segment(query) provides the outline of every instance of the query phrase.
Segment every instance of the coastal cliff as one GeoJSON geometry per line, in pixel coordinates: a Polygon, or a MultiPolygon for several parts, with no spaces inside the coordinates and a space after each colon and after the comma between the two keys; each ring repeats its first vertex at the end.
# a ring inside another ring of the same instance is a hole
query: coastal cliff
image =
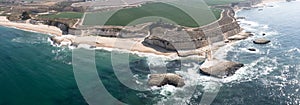
{"type": "Polygon", "coordinates": [[[156,27],[151,28],[150,30],[151,34],[150,36],[146,38],[144,42],[148,44],[161,47],[171,51],[186,50],[193,50],[199,48],[204,47],[209,45],[209,43],[214,43],[223,41],[228,39],[228,37],[235,35],[241,32],[241,28],[234,17],[234,12],[232,8],[224,6],[220,7],[217,8],[223,8],[223,10],[221,18],[217,21],[208,25],[202,27],[196,28],[183,28],[182,30],[180,26],[167,26],[166,23],[156,23],[156,27]]]}
{"type": "MultiPolygon", "coordinates": [[[[162,21],[141,24],[134,26],[91,26],[93,27],[82,26],[75,28],[69,28],[69,34],[73,34],[79,36],[91,36],[89,35],[96,36],[106,37],[125,38],[144,38],[142,43],[146,46],[150,47],[155,48],[159,47],[172,52],[184,51],[189,50],[193,50],[204,47],[209,45],[209,43],[213,43],[222,42],[228,39],[228,37],[235,35],[241,32],[241,28],[234,17],[235,13],[231,7],[225,6],[217,6],[214,8],[219,8],[223,10],[222,15],[221,13],[221,18],[214,22],[210,24],[201,27],[193,28],[176,25],[162,22],[162,21]]],[[[196,54],[191,54],[194,55],[196,54]]]]}

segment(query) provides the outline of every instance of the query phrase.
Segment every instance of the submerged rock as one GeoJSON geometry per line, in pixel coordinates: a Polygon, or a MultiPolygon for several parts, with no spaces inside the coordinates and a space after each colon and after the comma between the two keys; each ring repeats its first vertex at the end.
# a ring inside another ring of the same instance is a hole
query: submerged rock
{"type": "Polygon", "coordinates": [[[248,48],[249,51],[256,51],[256,49],[254,48],[248,48]]]}
{"type": "Polygon", "coordinates": [[[229,61],[221,60],[211,60],[213,61],[209,61],[203,62],[205,63],[201,65],[200,70],[200,71],[202,74],[216,77],[221,78],[225,78],[229,76],[231,76],[239,69],[245,65],[243,64],[229,61]]]}
{"type": "Polygon", "coordinates": [[[183,78],[182,80],[182,76],[176,74],[170,73],[166,73],[168,74],[151,74],[149,79],[148,82],[149,86],[156,86],[160,87],[169,84],[167,85],[172,85],[176,87],[183,87],[185,84],[183,78]]]}
{"type": "Polygon", "coordinates": [[[262,38],[261,38],[254,40],[253,43],[258,44],[267,44],[271,42],[272,41],[262,38]]]}

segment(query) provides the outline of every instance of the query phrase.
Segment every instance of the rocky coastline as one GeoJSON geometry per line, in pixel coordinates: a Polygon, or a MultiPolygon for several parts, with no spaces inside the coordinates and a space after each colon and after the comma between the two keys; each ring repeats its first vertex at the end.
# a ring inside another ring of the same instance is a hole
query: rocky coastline
{"type": "MultiPolygon", "coordinates": [[[[212,49],[217,49],[229,43],[235,42],[237,40],[242,40],[251,36],[251,33],[242,32],[242,29],[239,25],[235,17],[236,10],[229,6],[217,6],[214,8],[219,8],[223,9],[220,19],[208,25],[196,28],[185,27],[177,25],[160,22],[161,21],[142,24],[135,26],[99,26],[89,27],[79,26],[75,28],[59,21],[51,21],[43,20],[43,26],[56,26],[55,30],[59,29],[60,34],[52,32],[50,34],[55,35],[50,38],[55,44],[65,46],[74,46],[76,47],[80,44],[87,44],[91,46],[90,48],[103,47],[122,49],[134,52],[141,52],[167,56],[186,57],[194,55],[209,58],[204,63],[200,69],[200,72],[207,75],[223,78],[235,74],[233,73],[244,65],[236,62],[225,61],[207,56],[212,49]],[[216,48],[210,48],[208,47],[217,43],[221,43],[221,46],[213,46],[216,48]],[[65,36],[65,34],[70,34],[72,35],[65,36]]],[[[0,25],[16,27],[21,29],[32,30],[25,27],[18,27],[21,23],[14,23],[14,25],[7,25],[9,24],[13,24],[13,22],[5,21],[1,20],[0,25]]],[[[23,23],[35,27],[31,29],[40,32],[45,33],[44,31],[33,29],[41,25],[34,25],[32,21],[28,23],[23,23]]],[[[164,85],[169,83],[159,83],[158,86],[164,85]]],[[[177,85],[181,88],[182,84],[177,85]]],[[[157,78],[162,76],[153,76],[157,78]]],[[[171,84],[175,85],[172,81],[171,84]]]]}

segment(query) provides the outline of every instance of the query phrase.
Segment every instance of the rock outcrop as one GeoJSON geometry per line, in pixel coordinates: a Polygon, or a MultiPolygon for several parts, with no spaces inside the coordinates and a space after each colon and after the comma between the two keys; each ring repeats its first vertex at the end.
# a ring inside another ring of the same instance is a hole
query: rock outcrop
{"type": "Polygon", "coordinates": [[[153,23],[150,27],[150,36],[146,38],[145,37],[144,43],[150,44],[151,45],[160,47],[166,49],[170,51],[191,50],[202,47],[208,45],[205,35],[203,35],[204,33],[200,31],[190,31],[184,30],[179,27],[178,26],[166,23],[156,22],[157,23],[153,23]]]}
{"type": "Polygon", "coordinates": [[[149,86],[156,86],[160,87],[169,84],[167,85],[172,85],[176,87],[183,87],[185,85],[184,81],[180,75],[169,73],[165,74],[151,74],[149,79],[148,82],[149,86]]]}
{"type": "Polygon", "coordinates": [[[57,19],[41,18],[35,18],[37,19],[33,19],[31,22],[32,24],[36,24],[41,23],[46,25],[58,27],[62,32],[63,35],[65,35],[69,34],[69,31],[72,26],[79,20],[75,19],[57,19]]]}
{"type": "Polygon", "coordinates": [[[63,46],[76,45],[77,47],[76,43],[72,43],[75,41],[72,41],[76,38],[72,36],[68,36],[66,35],[64,36],[54,36],[50,37],[50,39],[53,43],[54,45],[63,46]]]}
{"type": "Polygon", "coordinates": [[[256,49],[254,48],[248,48],[249,51],[256,51],[256,49]]]}
{"type": "Polygon", "coordinates": [[[246,32],[244,33],[239,33],[239,34],[228,37],[228,40],[242,40],[247,38],[251,36],[252,36],[254,35],[250,32],[246,32]]]}
{"type": "Polygon", "coordinates": [[[66,35],[69,33],[69,26],[68,25],[61,22],[50,20],[46,20],[48,21],[44,21],[44,24],[57,27],[61,30],[62,30],[63,33],[61,34],[66,35]]]}
{"type": "Polygon", "coordinates": [[[59,44],[64,40],[57,37],[53,36],[49,38],[51,39],[50,40],[55,44],[59,44]]]}
{"type": "Polygon", "coordinates": [[[191,28],[174,25],[169,24],[165,23],[158,23],[160,22],[155,23],[154,22],[152,26],[150,26],[150,35],[143,41],[146,43],[151,45],[156,46],[172,51],[178,51],[176,52],[187,50],[194,50],[203,47],[207,46],[210,43],[221,42],[227,39],[231,36],[237,34],[242,30],[234,17],[234,11],[229,7],[224,6],[220,7],[215,7],[217,8],[221,8],[225,11],[222,12],[222,16],[219,20],[208,25],[196,28],[191,28]]]}
{"type": "Polygon", "coordinates": [[[229,36],[228,40],[242,40],[247,38],[247,36],[239,35],[235,35],[230,37],[229,36]]]}
{"type": "Polygon", "coordinates": [[[221,60],[214,60],[210,61],[205,61],[204,64],[201,65],[200,70],[201,73],[207,75],[216,77],[221,78],[225,78],[234,74],[235,74],[235,72],[239,69],[245,65],[243,64],[229,61],[221,60]]]}
{"type": "Polygon", "coordinates": [[[257,44],[267,44],[271,42],[272,41],[262,38],[258,38],[260,39],[256,39],[252,42],[254,43],[257,44]]]}

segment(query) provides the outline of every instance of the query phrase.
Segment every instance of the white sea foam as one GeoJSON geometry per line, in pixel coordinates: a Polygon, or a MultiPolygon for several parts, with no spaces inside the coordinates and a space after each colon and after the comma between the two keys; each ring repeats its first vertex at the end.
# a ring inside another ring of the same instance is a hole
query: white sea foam
{"type": "Polygon", "coordinates": [[[265,34],[268,36],[272,35],[276,35],[280,34],[276,31],[272,31],[261,29],[260,30],[259,29],[257,33],[260,35],[265,34]]]}
{"type": "Polygon", "coordinates": [[[241,22],[241,24],[242,24],[253,27],[257,27],[261,25],[257,22],[245,20],[243,20],[239,22],[241,22]]]}
{"type": "Polygon", "coordinates": [[[11,42],[20,43],[29,44],[33,44],[44,43],[42,41],[46,39],[40,37],[36,37],[29,40],[25,39],[27,38],[19,37],[15,37],[17,38],[13,38],[11,41],[11,42]]]}
{"type": "MultiPolygon", "coordinates": [[[[225,59],[227,56],[228,51],[232,50],[234,48],[233,45],[235,44],[229,44],[231,45],[226,45],[222,47],[220,47],[217,51],[213,53],[213,57],[219,59],[225,59]]],[[[237,43],[239,42],[234,42],[237,43]]]]}
{"type": "Polygon", "coordinates": [[[267,25],[265,25],[261,28],[268,29],[269,29],[269,26],[267,25]]]}
{"type": "Polygon", "coordinates": [[[287,53],[291,53],[295,52],[300,53],[300,49],[298,48],[293,48],[289,50],[288,49],[287,53]]]}
{"type": "Polygon", "coordinates": [[[199,74],[198,72],[200,65],[199,65],[195,63],[190,63],[189,66],[192,65],[194,65],[186,70],[178,71],[176,71],[176,74],[178,74],[182,76],[184,78],[185,82],[185,86],[182,88],[175,88],[177,87],[167,85],[160,88],[156,87],[153,87],[153,89],[161,90],[160,94],[164,96],[167,96],[167,98],[163,99],[159,102],[158,101],[158,105],[162,104],[175,103],[178,105],[186,104],[192,97],[197,97],[197,95],[200,95],[206,92],[216,92],[216,95],[219,89],[222,85],[221,83],[222,79],[220,79],[203,75],[199,74]],[[202,91],[196,90],[199,89],[197,86],[201,86],[204,87],[202,91]]]}
{"type": "Polygon", "coordinates": [[[113,51],[120,53],[122,53],[135,54],[141,57],[155,57],[169,59],[175,59],[178,57],[167,56],[154,54],[152,53],[145,53],[136,51],[132,51],[124,49],[113,48],[103,47],[97,47],[93,49],[98,50],[103,50],[112,52],[113,51]]]}
{"type": "Polygon", "coordinates": [[[166,85],[164,86],[163,86],[161,91],[160,94],[164,96],[169,96],[169,95],[174,93],[176,91],[176,87],[171,85],[166,85]]]}
{"type": "Polygon", "coordinates": [[[257,60],[249,64],[247,64],[236,72],[235,75],[232,76],[224,79],[222,81],[225,83],[234,82],[245,82],[250,81],[256,79],[264,75],[267,75],[272,72],[276,69],[277,69],[277,65],[279,64],[276,58],[272,58],[262,57],[257,60]]]}
{"type": "Polygon", "coordinates": [[[77,48],[81,48],[89,50],[94,50],[92,49],[91,49],[91,45],[85,44],[79,44],[77,48]]]}
{"type": "MultiPolygon", "coordinates": [[[[180,91],[184,91],[187,93],[191,93],[195,94],[193,89],[190,88],[199,85],[204,87],[202,91],[202,92],[196,94],[202,94],[205,92],[217,92],[219,88],[224,84],[221,83],[237,83],[250,81],[254,79],[258,79],[260,77],[264,75],[267,75],[277,69],[276,65],[278,65],[276,58],[272,58],[262,57],[249,64],[247,64],[236,72],[234,75],[224,79],[221,79],[207,76],[201,75],[196,71],[200,69],[198,64],[185,64],[183,65],[188,66],[193,65],[193,67],[188,69],[187,71],[177,71],[176,73],[183,76],[185,80],[186,84],[183,89],[177,88],[172,88],[170,91],[170,88],[166,87],[159,88],[164,92],[160,94],[166,95],[165,93],[166,91],[173,92],[171,97],[170,95],[168,99],[164,99],[158,104],[167,103],[167,100],[171,100],[177,103],[185,104],[189,99],[190,97],[194,97],[193,96],[180,93],[182,92],[180,91]],[[184,95],[189,98],[187,98],[183,98],[180,96],[184,95]],[[181,100],[175,100],[179,98],[180,99],[181,97],[181,100]],[[267,62],[269,63],[264,63],[267,62]]],[[[245,28],[245,31],[250,31],[259,34],[265,33],[269,36],[271,35],[275,35],[279,34],[275,31],[269,31],[270,29],[271,28],[267,25],[259,24],[258,22],[254,22],[245,20],[241,20],[241,23],[244,24],[243,28],[245,28]]],[[[245,48],[240,48],[236,49],[234,46],[230,45],[222,47],[218,50],[218,51],[214,53],[214,57],[219,59],[223,59],[227,57],[227,55],[228,51],[233,51],[234,49],[236,53],[241,51],[250,53],[254,53],[258,54],[262,53],[257,47],[256,49],[255,47],[256,51],[252,52],[245,48]]],[[[247,39],[245,41],[250,41],[256,38],[259,38],[259,36],[255,36],[247,39]]],[[[255,48],[250,44],[245,47],[249,48],[255,48]]],[[[244,41],[239,41],[235,43],[238,44],[244,41]]],[[[273,46],[278,47],[277,45],[273,45],[273,46]]],[[[234,56],[232,57],[236,57],[238,56],[234,56]]],[[[265,52],[268,53],[269,51],[265,52]]]]}
{"type": "Polygon", "coordinates": [[[11,40],[12,42],[21,43],[22,42],[20,37],[16,38],[15,38],[11,40]]]}
{"type": "MultiPolygon", "coordinates": [[[[259,54],[260,52],[260,50],[256,48],[253,49],[256,49],[256,51],[249,51],[248,48],[241,48],[240,47],[241,51],[249,53],[259,54]]],[[[252,48],[254,47],[250,47],[252,48]]]]}

